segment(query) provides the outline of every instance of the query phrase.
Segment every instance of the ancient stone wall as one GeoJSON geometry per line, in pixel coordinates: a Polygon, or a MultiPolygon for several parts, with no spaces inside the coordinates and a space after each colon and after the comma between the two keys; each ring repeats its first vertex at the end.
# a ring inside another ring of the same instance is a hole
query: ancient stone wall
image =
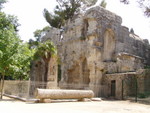
{"type": "MultiPolygon", "coordinates": [[[[135,90],[135,77],[138,75],[134,72],[130,72],[126,73],[120,73],[110,74],[106,74],[106,76],[104,76],[103,80],[106,85],[107,83],[107,90],[108,88],[106,95],[104,96],[109,97],[113,97],[115,94],[115,98],[118,99],[125,99],[129,96],[135,96],[136,91],[135,90]]],[[[141,89],[140,87],[139,89],[141,89]]]]}
{"type": "Polygon", "coordinates": [[[38,60],[32,62],[32,65],[30,74],[30,78],[31,82],[30,83],[30,96],[33,96],[34,94],[35,89],[38,88],[46,88],[48,89],[53,88],[57,88],[57,74],[58,70],[57,67],[58,69],[57,64],[58,64],[56,59],[55,57],[51,57],[51,59],[49,59],[48,66],[46,66],[48,69],[45,68],[45,65],[47,65],[42,59],[38,59],[38,60]]]}
{"type": "Polygon", "coordinates": [[[130,33],[128,28],[121,26],[122,21],[121,17],[118,16],[113,13],[102,8],[98,6],[89,9],[84,13],[76,15],[73,19],[68,21],[62,30],[56,29],[57,28],[52,28],[43,39],[43,41],[48,40],[52,41],[57,45],[59,57],[61,61],[61,78],[60,84],[84,84],[77,88],[83,88],[88,87],[94,91],[97,97],[101,89],[95,87],[99,85],[103,85],[103,78],[105,74],[110,73],[135,72],[139,69],[144,68],[144,65],[150,64],[150,47],[147,41],[142,39],[138,36],[136,34],[130,33]]]}
{"type": "Polygon", "coordinates": [[[150,60],[149,62],[150,53],[149,55],[150,49],[149,42],[147,42],[143,40],[138,36],[135,34],[129,33],[128,28],[122,27],[122,30],[121,35],[122,35],[118,41],[117,39],[117,46],[116,44],[117,48],[116,47],[118,53],[119,52],[123,52],[128,53],[133,55],[138,56],[146,60],[143,62],[147,65],[150,65],[150,60]]]}

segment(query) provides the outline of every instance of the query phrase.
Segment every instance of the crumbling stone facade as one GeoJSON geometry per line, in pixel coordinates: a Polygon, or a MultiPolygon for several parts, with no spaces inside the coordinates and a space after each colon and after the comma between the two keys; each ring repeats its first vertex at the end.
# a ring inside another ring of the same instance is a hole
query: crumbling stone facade
{"type": "MultiPolygon", "coordinates": [[[[59,81],[60,87],[63,87],[66,83],[71,88],[84,89],[88,88],[93,90],[96,96],[109,95],[109,91],[104,93],[103,89],[110,89],[109,84],[111,83],[112,79],[109,80],[109,74],[124,73],[135,72],[140,69],[143,69],[145,65],[150,65],[150,46],[148,40],[142,40],[140,37],[133,33],[130,33],[128,28],[121,25],[122,21],[121,17],[120,17],[113,13],[101,7],[97,6],[92,8],[81,14],[75,15],[73,19],[68,21],[62,30],[54,28],[51,28],[49,32],[43,37],[43,41],[50,40],[57,46],[58,50],[58,55],[60,59],[61,63],[61,81],[59,81]]],[[[115,83],[118,84],[120,83],[115,83]]]]}
{"type": "Polygon", "coordinates": [[[29,93],[30,97],[34,97],[35,96],[34,92],[35,93],[36,88],[49,88],[47,89],[53,88],[57,88],[57,81],[58,83],[57,79],[58,75],[57,77],[57,67],[58,69],[57,63],[57,59],[55,57],[51,57],[51,59],[49,59],[48,63],[48,67],[47,68],[49,69],[45,69],[46,66],[44,65],[47,65],[42,59],[38,59],[38,60],[32,62],[32,64],[30,74],[30,87],[29,91],[30,89],[29,93]]]}

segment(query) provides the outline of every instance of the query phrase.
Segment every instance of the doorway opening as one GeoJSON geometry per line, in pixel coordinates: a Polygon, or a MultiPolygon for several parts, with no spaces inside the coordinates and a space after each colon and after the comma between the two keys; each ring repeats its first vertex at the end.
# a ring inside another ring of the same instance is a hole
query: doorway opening
{"type": "Polygon", "coordinates": [[[111,83],[111,96],[114,97],[115,97],[116,93],[115,94],[116,90],[116,80],[112,80],[111,83]]]}

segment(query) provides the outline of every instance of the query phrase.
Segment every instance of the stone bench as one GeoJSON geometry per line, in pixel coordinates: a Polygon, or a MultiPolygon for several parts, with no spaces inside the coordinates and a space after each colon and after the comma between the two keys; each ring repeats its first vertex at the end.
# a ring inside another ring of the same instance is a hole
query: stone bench
{"type": "Polygon", "coordinates": [[[93,97],[94,95],[93,91],[91,90],[77,90],[61,89],[38,89],[37,87],[36,92],[35,94],[37,99],[40,99],[39,103],[40,102],[44,102],[44,99],[77,99],[81,101],[85,99],[83,98],[89,98],[89,99],[93,97]]]}

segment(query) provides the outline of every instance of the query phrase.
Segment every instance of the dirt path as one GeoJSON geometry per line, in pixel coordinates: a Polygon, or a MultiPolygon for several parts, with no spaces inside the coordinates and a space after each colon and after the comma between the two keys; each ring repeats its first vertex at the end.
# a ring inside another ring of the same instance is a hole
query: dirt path
{"type": "Polygon", "coordinates": [[[13,98],[11,101],[7,101],[10,99],[5,99],[2,101],[1,99],[0,104],[0,113],[150,113],[150,105],[147,105],[135,103],[127,101],[104,101],[80,102],[65,102],[47,103],[27,103],[18,101],[14,101],[13,98]]]}

